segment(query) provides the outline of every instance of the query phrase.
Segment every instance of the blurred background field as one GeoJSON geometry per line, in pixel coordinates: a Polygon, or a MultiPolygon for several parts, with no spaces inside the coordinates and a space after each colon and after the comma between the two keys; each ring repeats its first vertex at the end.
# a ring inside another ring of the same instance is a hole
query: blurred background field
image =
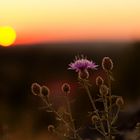
{"type": "Polygon", "coordinates": [[[99,70],[90,73],[94,88],[96,89],[95,84],[95,79],[97,75],[102,75],[101,64],[102,59],[104,56],[108,56],[113,59],[114,65],[113,73],[115,80],[113,83],[113,94],[120,95],[124,97],[125,101],[125,113],[122,122],[122,129],[132,129],[136,122],[140,120],[140,63],[140,41],[134,42],[98,42],[90,43],[86,42],[50,44],[23,45],[19,46],[6,48],[0,48],[0,121],[1,135],[7,131],[6,133],[11,133],[14,140],[14,134],[17,137],[29,137],[28,133],[33,134],[46,134],[48,124],[55,123],[55,119],[53,115],[45,112],[44,110],[38,109],[43,106],[42,102],[38,98],[33,96],[30,89],[32,83],[37,82],[42,85],[47,85],[50,89],[52,98],[56,106],[61,105],[61,100],[59,96],[61,95],[61,87],[64,82],[68,82],[71,86],[72,90],[72,96],[71,98],[76,100],[72,106],[74,115],[77,120],[78,118],[77,125],[85,118],[84,113],[87,111],[89,103],[83,91],[77,90],[78,85],[77,82],[77,76],[75,72],[68,70],[68,64],[73,61],[74,57],[79,54],[83,54],[94,61],[99,65],[99,70]]]}

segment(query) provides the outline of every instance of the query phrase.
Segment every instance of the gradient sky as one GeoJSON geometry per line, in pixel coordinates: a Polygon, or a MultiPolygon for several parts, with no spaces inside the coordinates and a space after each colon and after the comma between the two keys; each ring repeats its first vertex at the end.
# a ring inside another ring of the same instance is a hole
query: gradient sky
{"type": "Polygon", "coordinates": [[[47,42],[68,41],[93,40],[127,40],[140,39],[140,0],[2,0],[0,3],[0,26],[4,25],[8,25],[14,27],[17,33],[17,39],[16,44],[32,43],[47,42]]]}

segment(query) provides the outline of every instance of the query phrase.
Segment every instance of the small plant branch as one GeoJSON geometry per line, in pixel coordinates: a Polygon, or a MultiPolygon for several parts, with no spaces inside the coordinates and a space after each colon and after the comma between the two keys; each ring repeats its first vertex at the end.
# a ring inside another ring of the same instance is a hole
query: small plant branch
{"type": "Polygon", "coordinates": [[[109,91],[108,90],[109,94],[109,111],[110,113],[109,122],[111,122],[112,116],[111,112],[112,114],[112,101],[111,88],[111,84],[110,71],[108,71],[106,72],[107,76],[108,87],[109,91]]]}
{"type": "Polygon", "coordinates": [[[120,113],[120,106],[118,106],[116,114],[111,123],[112,126],[116,121],[117,121],[119,113],[120,113]]]}
{"type": "Polygon", "coordinates": [[[92,97],[88,86],[87,87],[86,83],[84,83],[84,87],[88,95],[90,101],[92,105],[94,111],[98,118],[100,122],[101,130],[102,128],[102,133],[100,133],[104,135],[102,136],[106,135],[105,129],[100,116],[98,112],[98,109],[97,109],[92,97]]]}
{"type": "Polygon", "coordinates": [[[111,126],[109,120],[109,111],[108,104],[106,96],[103,96],[102,94],[102,98],[105,112],[106,119],[108,132],[106,133],[108,133],[108,137],[111,137],[111,126]]]}
{"type": "Polygon", "coordinates": [[[77,134],[76,130],[73,117],[72,118],[72,113],[70,104],[67,94],[65,97],[67,105],[69,115],[71,124],[74,131],[74,137],[76,140],[76,132],[77,134]]]}
{"type": "Polygon", "coordinates": [[[109,101],[109,106],[108,103],[107,96],[105,97],[105,101],[104,105],[105,103],[104,107],[105,105],[105,110],[107,113],[106,117],[107,115],[107,124],[108,132],[108,136],[110,140],[112,139],[111,132],[112,134],[111,130],[112,124],[111,123],[113,118],[114,120],[113,116],[112,111],[113,104],[112,106],[112,102],[111,87],[111,82],[110,73],[112,73],[108,70],[106,71],[107,79],[108,87],[108,91],[109,97],[108,95],[109,101]]]}
{"type": "Polygon", "coordinates": [[[50,109],[52,113],[53,112],[60,120],[61,121],[72,131],[74,135],[74,139],[77,138],[79,139],[77,140],[82,140],[82,139],[79,135],[75,129],[76,128],[71,127],[69,123],[64,119],[63,118],[52,106],[49,102],[49,99],[48,101],[43,97],[41,95],[41,98],[46,105],[47,105],[48,109],[50,109]]]}
{"type": "MultiPolygon", "coordinates": [[[[73,70],[77,73],[79,83],[86,93],[92,106],[92,111],[88,113],[91,118],[91,120],[93,124],[94,129],[98,131],[102,136],[104,140],[110,140],[115,139],[115,135],[119,133],[119,132],[115,126],[115,122],[117,121],[120,111],[121,107],[124,105],[124,101],[122,97],[120,96],[112,95],[112,83],[110,83],[114,80],[112,76],[113,62],[111,61],[113,60],[108,57],[104,57],[102,61],[102,67],[104,71],[106,74],[106,81],[100,76],[99,75],[96,79],[96,84],[99,88],[99,93],[97,99],[94,99],[91,94],[90,88],[91,84],[89,82],[89,78],[90,74],[88,70],[90,69],[93,70],[97,70],[98,65],[91,60],[89,60],[85,57],[82,54],[81,58],[79,55],[74,61],[74,62],[70,63],[68,69],[73,70]],[[98,109],[98,106],[94,103],[99,102],[103,105],[102,109],[98,109]]],[[[53,125],[52,125],[47,129],[51,132],[53,132],[61,137],[65,138],[68,140],[84,140],[80,137],[79,133],[79,129],[76,128],[74,119],[73,118],[72,114],[71,105],[68,96],[70,94],[71,88],[69,84],[68,83],[64,83],[61,88],[64,94],[64,95],[66,102],[66,110],[60,110],[60,112],[55,109],[49,100],[49,95],[50,91],[48,87],[44,86],[41,86],[37,83],[33,83],[31,87],[32,92],[35,96],[39,96],[45,104],[46,106],[41,109],[45,109],[48,112],[52,112],[57,118],[60,122],[60,129],[55,129],[53,125]]]]}
{"type": "Polygon", "coordinates": [[[96,124],[95,122],[95,128],[93,129],[96,129],[99,133],[105,137],[105,134],[100,130],[96,124]]]}

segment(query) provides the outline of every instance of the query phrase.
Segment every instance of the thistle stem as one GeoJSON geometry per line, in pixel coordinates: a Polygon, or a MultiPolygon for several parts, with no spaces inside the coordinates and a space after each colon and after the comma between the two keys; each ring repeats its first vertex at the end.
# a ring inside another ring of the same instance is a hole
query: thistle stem
{"type": "MultiPolygon", "coordinates": [[[[107,73],[107,79],[109,91],[109,112],[112,113],[112,102],[111,89],[111,81],[109,71],[105,72],[107,73]]],[[[112,114],[109,115],[111,115],[110,118],[112,118],[112,114]]]]}
{"type": "Polygon", "coordinates": [[[95,128],[101,135],[105,136],[103,132],[98,128],[96,124],[95,123],[95,128]]]}
{"type": "Polygon", "coordinates": [[[79,135],[69,124],[68,122],[67,124],[67,120],[66,122],[64,118],[63,120],[63,117],[59,115],[59,113],[51,106],[53,105],[50,105],[49,101],[48,101],[44,98],[41,96],[40,95],[41,98],[47,106],[47,108],[48,106],[50,110],[59,118],[60,118],[61,121],[74,133],[79,140],[83,140],[82,139],[79,135]]]}
{"type": "Polygon", "coordinates": [[[118,107],[116,114],[111,123],[112,126],[116,121],[118,117],[120,111],[120,107],[118,107]]]}
{"type": "Polygon", "coordinates": [[[104,108],[106,115],[107,126],[108,132],[108,138],[111,139],[111,126],[109,118],[109,110],[106,96],[104,97],[102,96],[104,108]]]}
{"type": "Polygon", "coordinates": [[[84,84],[84,88],[85,88],[88,95],[90,101],[92,105],[92,107],[96,114],[99,119],[101,127],[103,133],[102,133],[105,137],[106,134],[105,129],[99,114],[95,104],[92,97],[90,92],[89,89],[89,88],[86,84],[85,82],[84,84]]]}
{"type": "Polygon", "coordinates": [[[74,131],[74,137],[76,140],[76,130],[74,122],[72,115],[72,113],[70,104],[67,94],[65,97],[68,109],[69,114],[72,127],[74,131]]]}
{"type": "MultiPolygon", "coordinates": [[[[110,140],[111,138],[111,126],[112,126],[111,122],[113,118],[112,113],[112,101],[111,88],[111,81],[109,72],[111,71],[107,71],[107,77],[109,92],[109,108],[107,104],[108,114],[107,112],[108,116],[108,122],[107,120],[108,126],[108,133],[110,140]]],[[[106,100],[106,102],[107,102],[107,101],[106,100]]]]}

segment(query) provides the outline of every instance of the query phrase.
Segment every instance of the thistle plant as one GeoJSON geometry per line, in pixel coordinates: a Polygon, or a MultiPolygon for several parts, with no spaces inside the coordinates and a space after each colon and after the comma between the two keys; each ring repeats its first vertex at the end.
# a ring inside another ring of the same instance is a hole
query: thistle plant
{"type": "MultiPolygon", "coordinates": [[[[70,70],[74,70],[77,74],[79,84],[83,87],[83,89],[87,95],[91,104],[92,110],[90,113],[90,116],[93,129],[97,130],[101,135],[101,139],[106,140],[111,140],[115,139],[115,135],[119,133],[116,126],[116,122],[118,118],[119,113],[121,109],[124,104],[124,100],[121,96],[117,96],[112,94],[112,82],[114,79],[112,75],[113,65],[113,64],[112,60],[108,57],[104,57],[102,61],[102,68],[105,74],[105,78],[104,79],[100,76],[96,77],[96,86],[97,86],[99,90],[98,94],[94,95],[96,94],[91,90],[91,85],[92,85],[89,80],[90,74],[89,75],[89,70],[97,70],[99,66],[94,62],[92,60],[88,60],[86,57],[82,56],[80,57],[76,57],[74,61],[75,62],[70,63],[68,69],[70,70]],[[97,105],[97,101],[101,103],[103,107],[101,108],[100,109],[97,105]],[[97,96],[97,98],[94,97],[97,96]]],[[[68,83],[64,83],[61,88],[66,102],[66,109],[62,112],[61,113],[54,107],[52,102],[50,99],[50,91],[48,87],[46,86],[41,86],[37,83],[33,83],[31,87],[32,92],[35,96],[39,96],[44,103],[45,103],[47,113],[48,112],[53,112],[60,125],[56,126],[52,125],[52,124],[48,126],[48,131],[57,135],[61,137],[61,139],[76,140],[83,140],[81,136],[79,135],[79,131],[80,129],[75,127],[75,121],[72,114],[71,107],[71,103],[69,97],[70,92],[71,94],[71,88],[69,84],[68,83]]]]}
{"type": "Polygon", "coordinates": [[[69,66],[71,67],[68,69],[76,70],[74,71],[78,72],[78,78],[79,82],[85,90],[88,96],[92,106],[92,110],[91,115],[92,113],[91,119],[92,123],[97,131],[103,136],[105,140],[111,140],[115,138],[116,133],[119,133],[114,125],[117,120],[120,110],[124,102],[123,98],[119,96],[112,95],[111,88],[111,83],[114,79],[112,75],[113,64],[112,60],[108,57],[104,57],[102,61],[102,67],[106,75],[106,80],[107,78],[106,85],[105,82],[101,76],[98,76],[96,79],[96,85],[98,86],[99,90],[98,98],[96,99],[93,98],[93,94],[91,94],[90,88],[89,75],[88,69],[97,69],[97,65],[91,61],[87,60],[87,59],[82,57],[77,60],[77,59],[72,63],[69,66]],[[96,107],[96,102],[101,102],[103,105],[103,109],[98,109],[97,105],[96,107]]]}
{"type": "Polygon", "coordinates": [[[45,104],[45,108],[47,112],[54,113],[55,116],[57,121],[59,122],[59,124],[56,128],[54,125],[50,124],[48,127],[48,132],[55,134],[61,138],[61,139],[78,140],[82,140],[78,133],[78,129],[76,129],[74,121],[72,114],[71,109],[69,98],[70,90],[70,85],[68,83],[64,83],[62,86],[62,90],[64,97],[64,98],[66,102],[66,110],[60,111],[55,109],[52,102],[51,102],[49,97],[50,93],[50,91],[48,87],[46,86],[41,86],[37,83],[33,83],[31,87],[32,93],[36,96],[40,97],[41,99],[45,104]]]}

